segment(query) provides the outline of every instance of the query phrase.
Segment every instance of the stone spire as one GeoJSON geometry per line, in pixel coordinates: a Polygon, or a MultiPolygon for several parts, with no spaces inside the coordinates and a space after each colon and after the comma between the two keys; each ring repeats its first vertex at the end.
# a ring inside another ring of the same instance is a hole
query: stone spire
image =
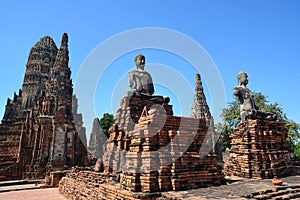
{"type": "Polygon", "coordinates": [[[67,120],[72,120],[72,92],[73,94],[71,75],[71,71],[68,65],[69,63],[68,39],[68,36],[65,32],[62,37],[61,45],[58,51],[53,67],[50,71],[49,80],[46,85],[46,100],[45,104],[50,104],[50,108],[55,110],[50,110],[50,113],[55,114],[52,112],[57,112],[57,119],[62,121],[67,120]]]}
{"type": "Polygon", "coordinates": [[[59,83],[60,84],[65,84],[62,82],[67,81],[66,85],[70,84],[71,72],[71,71],[68,65],[69,65],[69,60],[68,41],[68,36],[65,32],[62,37],[61,45],[57,53],[53,67],[50,72],[50,79],[54,80],[53,81],[57,80],[59,83]],[[58,75],[59,73],[59,77],[58,75]]]}
{"type": "Polygon", "coordinates": [[[72,160],[70,155],[73,155],[81,153],[75,149],[75,146],[67,145],[70,141],[76,142],[78,136],[73,119],[72,110],[72,100],[73,92],[71,76],[71,71],[68,65],[69,63],[68,38],[67,34],[63,33],[61,44],[56,57],[55,62],[50,72],[49,79],[46,85],[46,93],[43,97],[42,107],[41,112],[41,116],[51,116],[54,120],[54,124],[55,134],[50,154],[51,155],[47,165],[50,166],[54,165],[58,166],[62,166],[71,165],[75,163],[75,159],[71,162],[68,160],[72,160]]]}
{"type": "Polygon", "coordinates": [[[62,37],[61,44],[56,57],[54,67],[61,67],[68,68],[69,59],[68,42],[68,37],[67,33],[64,33],[62,37]]]}
{"type": "MultiPolygon", "coordinates": [[[[208,149],[212,147],[212,152],[216,153],[218,162],[223,162],[222,153],[222,142],[219,138],[219,134],[215,131],[214,123],[214,119],[211,114],[209,108],[207,104],[206,99],[203,88],[201,79],[200,74],[196,74],[196,81],[195,88],[194,101],[192,106],[192,110],[191,117],[194,118],[199,118],[204,119],[206,120],[206,124],[208,127],[207,135],[206,136],[203,143],[203,149],[208,149]]],[[[205,156],[207,152],[203,150],[204,156],[205,156]]]]}
{"type": "Polygon", "coordinates": [[[206,99],[203,88],[201,79],[200,74],[196,74],[196,81],[195,88],[194,101],[192,107],[191,117],[194,118],[198,118],[205,119],[208,126],[211,125],[211,121],[212,117],[210,112],[209,107],[207,104],[206,99]]]}
{"type": "Polygon", "coordinates": [[[92,132],[90,136],[89,145],[89,151],[91,154],[93,158],[101,158],[101,157],[103,154],[103,148],[104,144],[107,139],[106,137],[105,139],[105,135],[106,134],[102,133],[99,120],[98,118],[94,118],[93,123],[92,132]]]}

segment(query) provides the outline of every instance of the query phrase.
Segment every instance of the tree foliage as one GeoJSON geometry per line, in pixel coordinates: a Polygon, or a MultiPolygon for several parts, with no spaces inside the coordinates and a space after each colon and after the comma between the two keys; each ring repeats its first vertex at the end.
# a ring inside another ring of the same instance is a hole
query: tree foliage
{"type": "MultiPolygon", "coordinates": [[[[278,118],[278,121],[285,122],[285,126],[288,131],[288,136],[287,140],[290,144],[292,146],[296,145],[300,138],[300,125],[293,121],[288,119],[286,115],[281,108],[277,102],[273,103],[269,103],[266,96],[261,93],[257,93],[253,93],[256,104],[260,110],[267,112],[276,113],[278,118]]],[[[230,135],[233,131],[237,124],[241,121],[239,107],[239,103],[237,98],[233,101],[228,103],[228,107],[223,109],[221,116],[224,122],[217,124],[217,130],[221,133],[221,137],[223,144],[223,150],[230,147],[230,135]]],[[[299,149],[300,152],[300,146],[299,149]]]]}
{"type": "Polygon", "coordinates": [[[106,113],[102,115],[104,116],[100,119],[100,126],[102,130],[108,138],[109,136],[109,128],[113,125],[114,121],[114,117],[113,114],[106,113]]]}
{"type": "Polygon", "coordinates": [[[288,136],[287,140],[291,145],[296,147],[298,143],[299,149],[298,149],[300,152],[300,147],[299,143],[300,137],[300,124],[298,124],[295,122],[291,120],[286,120],[285,123],[285,127],[287,128],[288,132],[288,136]]]}
{"type": "Polygon", "coordinates": [[[300,142],[299,142],[295,145],[294,149],[294,153],[295,157],[300,158],[300,142]]]}

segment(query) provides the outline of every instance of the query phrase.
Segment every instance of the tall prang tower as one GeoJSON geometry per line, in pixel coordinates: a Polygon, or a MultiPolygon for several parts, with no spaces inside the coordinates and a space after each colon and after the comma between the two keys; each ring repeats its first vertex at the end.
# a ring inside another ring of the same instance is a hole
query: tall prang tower
{"type": "MultiPolygon", "coordinates": [[[[12,175],[5,170],[0,171],[0,177],[6,177],[2,180],[16,178],[41,178],[45,177],[46,173],[55,170],[61,170],[75,165],[82,166],[87,163],[87,152],[86,145],[81,140],[75,125],[72,110],[73,87],[71,77],[71,71],[69,64],[68,36],[65,32],[62,37],[61,44],[58,50],[52,38],[46,35],[32,47],[29,54],[22,88],[17,96],[15,93],[13,100],[8,99],[4,116],[0,125],[0,137],[4,138],[8,141],[0,141],[1,150],[5,152],[11,152],[12,148],[13,155],[7,154],[3,160],[0,153],[0,165],[9,171],[13,171],[12,175]],[[6,161],[1,164],[1,160],[6,161]]],[[[80,114],[76,111],[76,116],[80,114]]]]}
{"type": "Polygon", "coordinates": [[[39,100],[42,93],[45,93],[45,89],[46,81],[48,80],[50,71],[54,64],[58,50],[56,45],[52,38],[48,36],[45,36],[38,41],[31,49],[29,54],[22,86],[22,90],[20,90],[18,95],[14,94],[14,98],[12,100],[8,98],[7,102],[4,116],[2,120],[2,124],[11,124],[18,121],[24,121],[28,118],[30,114],[37,116],[38,114],[39,100]]]}

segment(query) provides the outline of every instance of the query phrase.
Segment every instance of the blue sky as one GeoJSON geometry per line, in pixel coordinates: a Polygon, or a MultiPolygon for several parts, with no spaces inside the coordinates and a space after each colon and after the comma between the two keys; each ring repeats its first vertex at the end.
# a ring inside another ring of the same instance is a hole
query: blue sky
{"type": "MultiPolygon", "coordinates": [[[[70,66],[72,71],[73,84],[75,84],[79,73],[94,52],[106,41],[127,31],[152,27],[167,29],[186,36],[202,46],[203,50],[208,54],[218,70],[226,96],[224,102],[233,101],[232,88],[237,85],[236,74],[241,70],[247,72],[250,80],[248,85],[251,90],[264,93],[272,103],[277,101],[289,118],[300,124],[299,100],[300,70],[300,24],[299,1],[267,0],[263,1],[255,0],[243,0],[213,1],[193,0],[189,1],[177,0],[148,0],[138,1],[134,0],[120,1],[113,0],[107,1],[100,0],[80,1],[30,1],[2,0],[0,4],[0,59],[1,72],[0,77],[0,114],[2,119],[7,98],[13,98],[13,91],[18,91],[22,85],[28,54],[31,47],[42,37],[49,34],[59,47],[61,36],[66,31],[69,35],[70,66]]],[[[173,83],[170,87],[176,86],[181,87],[183,81],[192,91],[194,86],[195,73],[204,70],[206,66],[193,66],[190,61],[166,51],[158,49],[141,48],[130,51],[111,61],[110,66],[98,66],[106,69],[99,79],[98,85],[94,86],[95,114],[100,118],[106,111],[114,114],[119,105],[120,97],[124,96],[128,89],[127,82],[127,72],[134,68],[133,58],[138,53],[145,53],[148,65],[146,69],[152,73],[154,81],[163,81],[156,85],[156,93],[171,97],[176,115],[189,115],[193,97],[191,93],[181,93],[171,90],[168,85],[164,85],[163,77],[173,83]],[[165,69],[160,72],[159,67],[165,69]]],[[[202,76],[209,105],[213,107],[213,99],[217,98],[209,88],[209,77],[202,76]]],[[[84,116],[89,135],[92,116],[84,116]]],[[[84,113],[84,107],[79,99],[79,111],[84,113]]],[[[151,35],[144,34],[144,39],[151,38],[151,35]]],[[[115,48],[106,50],[115,53],[115,48]]],[[[89,88],[89,82],[85,81],[86,87],[89,88]]],[[[119,49],[124,47],[121,41],[119,49]]],[[[100,61],[102,55],[97,55],[100,61]]],[[[212,114],[218,115],[217,111],[212,114]]]]}

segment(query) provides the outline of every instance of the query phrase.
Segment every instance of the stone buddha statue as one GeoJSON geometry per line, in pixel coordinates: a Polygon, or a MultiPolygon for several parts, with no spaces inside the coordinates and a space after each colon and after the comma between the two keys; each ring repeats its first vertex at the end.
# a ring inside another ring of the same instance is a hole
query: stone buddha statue
{"type": "Polygon", "coordinates": [[[144,70],[145,64],[145,56],[141,54],[138,54],[135,58],[134,63],[135,61],[136,69],[131,71],[130,71],[128,75],[129,85],[131,89],[129,93],[131,96],[145,99],[154,101],[158,103],[168,103],[170,99],[168,98],[170,97],[165,97],[156,95],[152,95],[154,94],[154,88],[151,75],[147,72],[144,70]]]}
{"type": "Polygon", "coordinates": [[[238,86],[234,87],[233,92],[233,94],[237,97],[238,97],[240,104],[240,113],[242,121],[246,121],[248,119],[264,119],[268,120],[275,121],[277,118],[276,114],[264,112],[262,111],[256,106],[253,94],[250,90],[246,87],[248,83],[248,74],[242,71],[237,74],[238,86]]]}
{"type": "Polygon", "coordinates": [[[153,95],[154,91],[154,88],[151,75],[148,72],[144,71],[145,63],[145,59],[144,55],[140,54],[136,56],[134,61],[136,66],[136,70],[133,70],[129,72],[128,77],[129,81],[129,85],[131,89],[131,91],[137,93],[141,93],[149,95],[153,95]]]}

